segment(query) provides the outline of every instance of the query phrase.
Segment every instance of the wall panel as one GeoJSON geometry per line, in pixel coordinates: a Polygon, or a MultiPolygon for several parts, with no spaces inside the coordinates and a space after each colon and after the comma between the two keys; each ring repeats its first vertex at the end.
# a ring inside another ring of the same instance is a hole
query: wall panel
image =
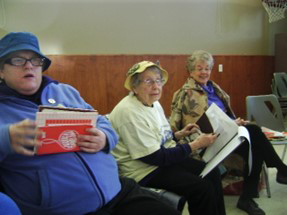
{"type": "Polygon", "coordinates": [[[283,72],[287,73],[287,66],[286,62],[287,56],[287,33],[279,33],[275,35],[275,72],[283,72]]]}
{"type": "MultiPolygon", "coordinates": [[[[185,81],[188,75],[185,66],[186,59],[189,55],[49,55],[52,61],[52,65],[46,73],[46,74],[59,81],[70,84],[78,89],[87,102],[89,103],[102,114],[109,113],[113,108],[128,92],[123,86],[126,73],[133,64],[143,60],[149,60],[154,61],[159,60],[163,68],[167,70],[169,74],[169,82],[164,86],[163,95],[160,101],[168,116],[170,113],[170,106],[173,94],[185,81]]],[[[231,97],[231,103],[234,110],[238,116],[245,117],[246,112],[245,107],[245,97],[248,95],[254,95],[271,93],[271,81],[274,70],[274,56],[227,56],[219,55],[215,56],[215,63],[211,78],[220,85],[231,97]],[[223,64],[223,73],[218,72],[218,64],[223,64]]]]}

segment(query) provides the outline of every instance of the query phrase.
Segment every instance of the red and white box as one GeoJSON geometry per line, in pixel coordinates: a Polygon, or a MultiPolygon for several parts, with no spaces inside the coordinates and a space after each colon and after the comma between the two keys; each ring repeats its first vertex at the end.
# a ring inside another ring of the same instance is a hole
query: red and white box
{"type": "Polygon", "coordinates": [[[89,134],[86,130],[89,128],[95,127],[98,113],[97,111],[94,111],[78,109],[55,108],[51,107],[47,108],[48,111],[45,111],[46,108],[41,107],[41,112],[37,112],[36,117],[36,122],[39,129],[43,131],[43,135],[38,139],[41,143],[41,146],[35,149],[37,155],[51,154],[69,152],[78,151],[81,149],[77,144],[79,134],[80,135],[85,135],[89,134]]]}
{"type": "Polygon", "coordinates": [[[87,128],[91,128],[94,126],[90,125],[67,125],[65,126],[51,126],[39,127],[41,131],[42,129],[43,135],[39,138],[39,142],[40,140],[42,144],[37,150],[37,155],[49,154],[65,152],[79,151],[81,147],[77,146],[78,136],[80,134],[88,134],[86,131],[87,128]]]}

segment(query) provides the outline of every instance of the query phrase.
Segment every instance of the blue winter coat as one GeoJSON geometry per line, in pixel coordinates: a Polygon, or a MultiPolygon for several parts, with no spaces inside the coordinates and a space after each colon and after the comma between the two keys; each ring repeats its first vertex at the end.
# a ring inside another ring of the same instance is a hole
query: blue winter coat
{"type": "MultiPolygon", "coordinates": [[[[10,124],[18,122],[27,118],[34,120],[38,107],[35,103],[27,100],[2,95],[0,98],[0,180],[5,188],[5,192],[15,201],[24,215],[52,215],[56,214],[71,215],[81,215],[92,211],[96,211],[112,199],[121,189],[116,161],[110,153],[102,151],[96,153],[74,152],[40,156],[24,156],[16,153],[11,149],[8,129],[10,124]]],[[[66,107],[83,108],[93,109],[81,97],[78,91],[68,85],[64,84],[50,83],[43,90],[41,97],[41,101],[43,105],[57,106],[62,105],[66,107]],[[49,101],[56,101],[51,105],[49,101]]],[[[97,128],[106,134],[109,151],[113,149],[118,140],[117,136],[110,124],[103,116],[99,116],[97,122],[97,128]]]]}

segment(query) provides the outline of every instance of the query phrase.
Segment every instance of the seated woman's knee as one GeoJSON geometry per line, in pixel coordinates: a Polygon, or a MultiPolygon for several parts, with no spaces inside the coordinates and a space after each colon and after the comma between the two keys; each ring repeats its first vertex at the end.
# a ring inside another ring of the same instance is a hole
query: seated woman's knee
{"type": "Polygon", "coordinates": [[[247,124],[245,127],[247,128],[250,134],[254,132],[258,133],[256,132],[262,132],[261,128],[257,125],[255,124],[247,124]]]}

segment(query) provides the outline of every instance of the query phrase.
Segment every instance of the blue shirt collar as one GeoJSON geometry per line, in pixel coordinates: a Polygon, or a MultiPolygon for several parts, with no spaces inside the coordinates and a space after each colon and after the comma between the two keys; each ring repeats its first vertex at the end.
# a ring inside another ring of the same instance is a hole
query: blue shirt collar
{"type": "Polygon", "coordinates": [[[50,78],[51,77],[45,76],[43,75],[42,81],[41,85],[39,89],[35,94],[27,96],[28,95],[23,95],[19,93],[15,90],[7,86],[5,82],[1,82],[0,85],[0,95],[2,96],[6,96],[19,98],[31,101],[39,105],[41,104],[41,95],[44,88],[51,83],[58,83],[58,82],[50,78]]]}

